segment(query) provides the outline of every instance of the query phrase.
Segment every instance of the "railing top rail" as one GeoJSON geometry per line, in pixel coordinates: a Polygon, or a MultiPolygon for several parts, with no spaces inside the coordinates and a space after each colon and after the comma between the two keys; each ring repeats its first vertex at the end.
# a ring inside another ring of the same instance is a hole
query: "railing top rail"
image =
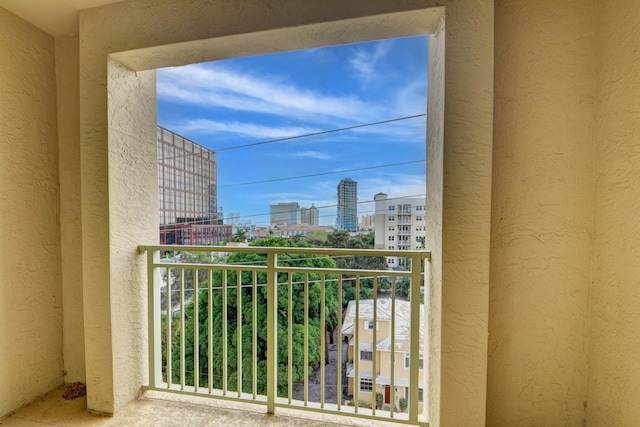
{"type": "MultiPolygon", "coordinates": [[[[389,270],[363,269],[330,268],[310,267],[300,267],[279,265],[274,267],[276,271],[285,272],[294,272],[322,274],[345,275],[363,275],[367,274],[380,277],[408,277],[412,274],[410,270],[403,271],[389,270]]],[[[191,263],[184,263],[180,262],[174,263],[166,263],[160,262],[150,264],[154,267],[160,267],[173,269],[180,268],[191,268],[215,270],[235,270],[248,271],[252,270],[261,271],[265,271],[269,268],[265,265],[243,264],[229,264],[219,263],[213,264],[191,263]]]]}
{"type": "Polygon", "coordinates": [[[141,245],[137,248],[141,254],[147,251],[186,251],[197,252],[250,253],[303,254],[362,256],[410,257],[417,256],[423,259],[431,260],[431,252],[426,250],[406,250],[400,251],[377,249],[326,248],[282,247],[273,247],[251,246],[242,247],[236,246],[213,246],[179,245],[141,245]]]}

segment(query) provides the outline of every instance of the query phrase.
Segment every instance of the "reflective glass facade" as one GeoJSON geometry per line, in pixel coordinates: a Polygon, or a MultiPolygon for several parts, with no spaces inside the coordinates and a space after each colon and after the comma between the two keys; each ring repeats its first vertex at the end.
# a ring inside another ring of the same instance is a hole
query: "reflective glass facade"
{"type": "Polygon", "coordinates": [[[160,244],[211,244],[231,240],[231,226],[225,226],[217,205],[217,174],[216,161],[214,152],[158,125],[157,131],[158,149],[158,167],[160,244]]]}

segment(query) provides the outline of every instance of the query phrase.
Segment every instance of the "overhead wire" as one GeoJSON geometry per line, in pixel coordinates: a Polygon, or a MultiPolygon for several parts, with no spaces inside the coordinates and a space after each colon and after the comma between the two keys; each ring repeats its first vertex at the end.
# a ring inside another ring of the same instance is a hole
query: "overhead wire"
{"type": "Polygon", "coordinates": [[[409,161],[373,166],[342,170],[332,172],[328,172],[294,176],[293,177],[277,178],[265,180],[234,184],[223,185],[219,185],[218,188],[225,188],[242,186],[274,182],[298,179],[345,173],[366,170],[382,168],[426,162],[426,158],[421,160],[409,161]]]}
{"type": "MultiPolygon", "coordinates": [[[[281,142],[298,139],[345,131],[383,124],[391,123],[415,118],[428,116],[425,112],[421,114],[413,115],[396,118],[350,126],[346,127],[333,129],[286,137],[252,143],[214,149],[209,149],[216,153],[255,146],[264,145],[281,142]]],[[[159,162],[176,158],[192,156],[202,154],[200,153],[186,153],[186,154],[160,158],[158,161],[159,162]]]]}

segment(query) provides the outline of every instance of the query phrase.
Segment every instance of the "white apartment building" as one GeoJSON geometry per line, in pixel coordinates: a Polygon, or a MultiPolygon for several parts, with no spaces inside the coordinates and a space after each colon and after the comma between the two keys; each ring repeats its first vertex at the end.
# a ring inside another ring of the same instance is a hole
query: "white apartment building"
{"type": "MultiPolygon", "coordinates": [[[[420,249],[424,247],[425,232],[426,202],[424,197],[389,198],[386,193],[379,193],[374,196],[375,206],[375,249],[404,250],[420,249]]],[[[387,263],[390,268],[398,267],[400,263],[399,257],[387,257],[387,263]]]]}

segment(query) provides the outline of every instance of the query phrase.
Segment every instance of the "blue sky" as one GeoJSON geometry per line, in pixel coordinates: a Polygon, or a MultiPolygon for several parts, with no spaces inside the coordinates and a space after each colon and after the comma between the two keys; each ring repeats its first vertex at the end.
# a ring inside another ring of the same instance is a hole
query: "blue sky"
{"type": "MultiPolygon", "coordinates": [[[[425,162],[259,184],[236,186],[244,183],[370,167],[425,159],[426,120],[424,116],[390,123],[231,150],[225,148],[382,121],[426,113],[427,75],[427,38],[421,36],[233,59],[157,70],[158,124],[212,150],[223,150],[217,153],[218,177],[218,202],[225,214],[236,212],[257,225],[268,225],[269,205],[281,202],[296,202],[307,208],[313,203],[320,208],[320,224],[335,225],[336,187],[341,179],[349,177],[358,181],[358,201],[372,200],[373,195],[382,191],[394,197],[425,194],[425,162]]],[[[359,217],[373,212],[373,204],[363,203],[358,206],[359,217]]]]}

